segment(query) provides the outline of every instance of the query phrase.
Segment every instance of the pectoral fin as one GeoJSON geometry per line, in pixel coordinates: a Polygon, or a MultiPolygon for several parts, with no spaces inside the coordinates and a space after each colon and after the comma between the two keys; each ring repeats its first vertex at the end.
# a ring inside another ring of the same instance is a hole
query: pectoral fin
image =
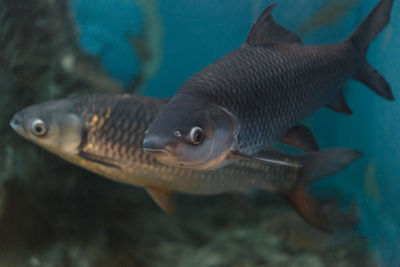
{"type": "Polygon", "coordinates": [[[344,114],[349,115],[353,114],[350,108],[347,104],[342,90],[341,90],[330,103],[326,105],[326,106],[334,111],[344,114]]]}
{"type": "Polygon", "coordinates": [[[299,164],[292,162],[280,160],[272,158],[258,156],[256,155],[252,155],[246,154],[236,151],[232,151],[231,154],[231,158],[241,159],[248,160],[252,160],[259,161],[263,162],[267,164],[283,166],[290,167],[294,167],[298,168],[303,166],[299,164]]]}
{"type": "Polygon", "coordinates": [[[303,150],[307,152],[317,152],[319,149],[318,143],[311,132],[306,126],[302,125],[298,125],[291,128],[287,131],[287,135],[280,140],[282,142],[295,148],[303,150]]]}
{"type": "Polygon", "coordinates": [[[149,194],[161,209],[170,214],[174,214],[175,212],[175,207],[173,199],[173,194],[171,191],[157,188],[150,187],[146,187],[146,189],[149,194]]]}

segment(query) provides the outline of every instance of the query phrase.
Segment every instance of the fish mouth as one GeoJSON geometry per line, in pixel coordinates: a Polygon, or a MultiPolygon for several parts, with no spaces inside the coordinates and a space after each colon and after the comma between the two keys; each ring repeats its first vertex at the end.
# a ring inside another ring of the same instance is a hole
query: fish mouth
{"type": "Polygon", "coordinates": [[[22,122],[19,117],[20,116],[15,115],[9,122],[10,127],[18,134],[22,136],[26,136],[27,135],[27,131],[25,129],[22,124],[22,122]]]}
{"type": "Polygon", "coordinates": [[[145,137],[142,144],[142,150],[145,152],[152,153],[150,154],[157,155],[165,155],[170,154],[165,145],[165,140],[162,139],[155,136],[147,136],[149,137],[145,137]]]}
{"type": "Polygon", "coordinates": [[[154,154],[169,154],[169,152],[168,151],[164,149],[150,148],[143,147],[143,149],[141,149],[145,152],[148,152],[154,154]]]}

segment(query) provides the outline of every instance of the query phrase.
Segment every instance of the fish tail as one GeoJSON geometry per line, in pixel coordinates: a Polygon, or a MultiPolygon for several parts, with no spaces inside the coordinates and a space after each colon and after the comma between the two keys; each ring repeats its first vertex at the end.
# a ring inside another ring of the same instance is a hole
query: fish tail
{"type": "Polygon", "coordinates": [[[382,75],[369,64],[366,59],[366,54],[370,44],[390,21],[391,10],[393,5],[393,0],[381,0],[348,39],[352,45],[356,48],[357,51],[362,51],[365,63],[359,69],[354,78],[367,86],[379,95],[389,100],[395,100],[390,87],[382,75]]]}
{"type": "Polygon", "coordinates": [[[345,168],[345,167],[359,158],[363,155],[361,152],[355,150],[342,148],[337,148],[333,149],[329,149],[314,153],[310,153],[306,155],[297,156],[294,160],[302,164],[299,175],[299,179],[295,187],[286,194],[290,202],[307,222],[319,229],[326,232],[332,232],[333,229],[321,206],[317,202],[307,191],[308,187],[312,182],[324,177],[331,175],[345,168]]]}

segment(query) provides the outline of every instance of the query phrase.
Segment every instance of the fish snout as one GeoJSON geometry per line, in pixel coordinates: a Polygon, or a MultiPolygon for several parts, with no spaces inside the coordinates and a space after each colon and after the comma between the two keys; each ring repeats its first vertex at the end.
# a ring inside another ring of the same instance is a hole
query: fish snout
{"type": "Polygon", "coordinates": [[[10,120],[9,124],[13,130],[17,132],[18,134],[23,135],[25,132],[25,130],[22,123],[22,119],[17,113],[16,116],[15,114],[11,120],[10,120]]]}
{"type": "Polygon", "coordinates": [[[150,135],[148,135],[144,137],[142,145],[142,150],[145,152],[149,152],[153,154],[169,154],[168,150],[166,149],[167,143],[165,139],[158,136],[150,135]]]}

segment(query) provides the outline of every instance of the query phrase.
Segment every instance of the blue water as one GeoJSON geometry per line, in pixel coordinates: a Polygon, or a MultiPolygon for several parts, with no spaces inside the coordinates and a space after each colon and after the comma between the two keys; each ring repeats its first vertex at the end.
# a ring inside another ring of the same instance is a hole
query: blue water
{"type": "MultiPolygon", "coordinates": [[[[346,147],[358,149],[365,153],[364,158],[336,176],[321,181],[315,187],[315,193],[326,198],[332,196],[339,197],[344,205],[356,198],[362,210],[362,220],[358,230],[370,240],[371,251],[377,253],[385,264],[392,266],[400,266],[400,176],[400,130],[400,106],[397,101],[392,103],[376,96],[371,90],[351,80],[346,86],[345,92],[348,103],[354,112],[353,116],[344,116],[325,109],[319,112],[307,121],[313,130],[322,147],[346,147]],[[380,196],[378,200],[368,195],[364,183],[365,170],[370,161],[375,161],[376,171],[376,179],[380,196]]],[[[159,11],[162,23],[161,62],[156,73],[150,79],[143,93],[150,96],[167,97],[171,96],[187,78],[203,67],[242,44],[254,19],[270,1],[233,0],[229,1],[215,0],[190,1],[170,0],[159,2],[159,11]]],[[[138,59],[127,41],[126,34],[139,35],[142,29],[143,15],[139,6],[129,1],[120,1],[96,0],[96,5],[93,1],[73,0],[73,7],[81,30],[80,43],[85,50],[100,59],[113,77],[127,85],[133,74],[138,71],[138,59]]],[[[400,4],[396,2],[393,9],[390,29],[386,29],[370,47],[368,57],[370,63],[381,72],[392,86],[396,99],[400,98],[400,82],[397,76],[400,65],[399,49],[400,45],[400,4]]],[[[308,33],[303,38],[306,44],[336,42],[348,36],[378,1],[370,0],[358,3],[355,8],[336,23],[308,33]]],[[[280,0],[274,12],[275,19],[286,27],[295,31],[297,25],[309,18],[325,1],[318,0],[280,0]]]]}

